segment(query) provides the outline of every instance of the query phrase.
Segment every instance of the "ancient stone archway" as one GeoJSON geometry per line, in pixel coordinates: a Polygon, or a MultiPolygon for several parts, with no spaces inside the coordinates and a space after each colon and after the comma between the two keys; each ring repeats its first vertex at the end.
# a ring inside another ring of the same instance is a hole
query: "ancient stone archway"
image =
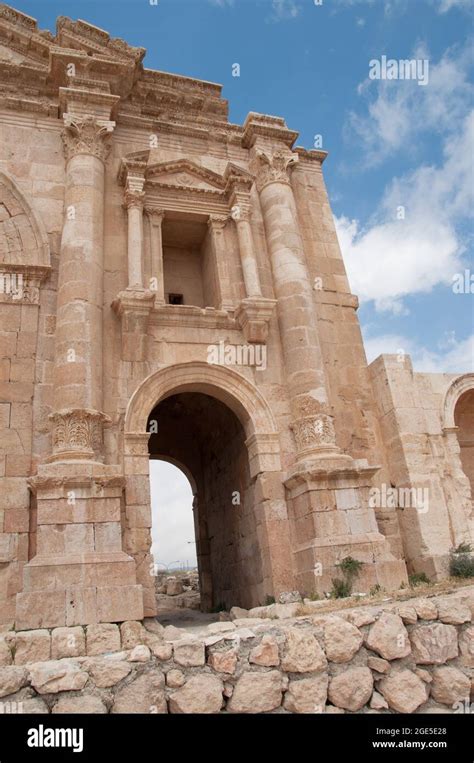
{"type": "Polygon", "coordinates": [[[458,429],[457,434],[460,450],[460,456],[463,470],[470,482],[471,488],[471,495],[474,495],[474,388],[471,388],[460,396],[457,401],[454,413],[455,423],[458,429]]]}
{"type": "MultiPolygon", "coordinates": [[[[154,610],[153,580],[149,574],[154,565],[150,553],[151,510],[149,496],[149,457],[163,457],[184,464],[197,484],[200,509],[196,528],[202,585],[206,607],[237,604],[257,605],[278,586],[278,574],[273,557],[276,538],[271,537],[271,522],[267,519],[272,502],[259,493],[258,486],[268,473],[278,473],[281,468],[279,440],[272,414],[264,398],[244,376],[230,369],[201,362],[190,362],[162,369],[148,377],[132,396],[125,416],[124,453],[126,478],[124,543],[126,551],[136,559],[138,579],[144,588],[145,613],[152,614],[154,610]],[[212,447],[208,444],[203,427],[198,424],[199,410],[214,430],[215,441],[212,447]],[[231,536],[243,538],[228,565],[221,550],[232,543],[231,536]],[[160,435],[150,434],[149,419],[161,419],[165,435],[160,443],[160,435]],[[242,493],[242,512],[232,511],[232,493],[242,493]],[[227,521],[217,507],[220,489],[224,490],[227,521]],[[220,459],[216,470],[229,468],[220,482],[215,479],[215,459],[220,459]],[[205,453],[203,466],[192,454],[205,453]],[[215,538],[214,555],[209,548],[209,539],[215,538]],[[244,562],[249,546],[253,550],[244,562]],[[173,415],[177,424],[173,433],[173,415]],[[230,445],[225,438],[231,432],[230,445]],[[232,471],[237,460],[238,468],[232,471]]],[[[279,559],[285,541],[279,537],[279,559]]],[[[284,570],[286,580],[291,574],[289,563],[284,570]]]]}

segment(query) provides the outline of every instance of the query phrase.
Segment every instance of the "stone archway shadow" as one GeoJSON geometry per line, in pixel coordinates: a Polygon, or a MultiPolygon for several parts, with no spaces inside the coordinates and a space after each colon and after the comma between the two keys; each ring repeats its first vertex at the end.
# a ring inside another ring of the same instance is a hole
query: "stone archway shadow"
{"type": "Polygon", "coordinates": [[[149,375],[134,392],[127,407],[124,424],[124,432],[125,440],[147,432],[147,424],[150,413],[158,403],[170,396],[184,392],[201,392],[215,398],[223,403],[234,412],[244,428],[249,456],[250,469],[252,478],[261,472],[281,471],[280,445],[278,432],[272,412],[264,397],[251,382],[239,373],[229,368],[196,361],[165,367],[149,375]]]}

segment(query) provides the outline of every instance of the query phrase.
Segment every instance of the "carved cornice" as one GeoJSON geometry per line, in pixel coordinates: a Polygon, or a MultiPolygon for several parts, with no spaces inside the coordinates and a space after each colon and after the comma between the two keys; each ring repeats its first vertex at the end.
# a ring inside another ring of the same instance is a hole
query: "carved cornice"
{"type": "Polygon", "coordinates": [[[77,118],[66,113],[64,116],[65,127],[62,134],[66,160],[78,155],[83,154],[95,156],[105,163],[110,150],[110,137],[115,125],[114,122],[98,120],[94,117],[77,118]]]}
{"type": "Polygon", "coordinates": [[[289,130],[283,118],[250,112],[245,122],[242,140],[242,145],[246,148],[252,148],[259,139],[273,143],[277,142],[291,148],[298,136],[298,132],[289,130]]]}
{"type": "Polygon", "coordinates": [[[271,183],[279,183],[290,184],[289,168],[298,163],[298,155],[289,151],[281,150],[274,151],[273,153],[256,149],[253,153],[251,164],[251,168],[256,177],[256,183],[258,191],[261,192],[265,186],[271,183]]]}
{"type": "Polygon", "coordinates": [[[299,157],[298,167],[305,168],[308,166],[315,166],[316,169],[319,169],[327,157],[329,152],[323,150],[313,149],[309,150],[297,145],[293,150],[299,157]]]}

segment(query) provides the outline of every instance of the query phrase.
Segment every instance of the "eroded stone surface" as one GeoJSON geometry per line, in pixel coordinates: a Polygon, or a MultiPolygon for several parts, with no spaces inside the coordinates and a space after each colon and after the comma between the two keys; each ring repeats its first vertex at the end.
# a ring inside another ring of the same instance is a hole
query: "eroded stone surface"
{"type": "Polygon", "coordinates": [[[326,668],[327,664],[326,657],[318,641],[312,634],[295,629],[291,629],[288,634],[285,648],[282,660],[282,667],[284,671],[299,673],[322,670],[326,668]]]}
{"type": "Polygon", "coordinates": [[[350,661],[354,655],[359,649],[363,641],[363,637],[359,630],[353,625],[345,621],[341,618],[332,618],[324,627],[324,649],[328,660],[338,663],[350,661]]]}
{"type": "Polygon", "coordinates": [[[162,714],[167,712],[167,705],[165,697],[164,688],[165,683],[163,674],[156,669],[139,676],[119,689],[115,694],[115,699],[111,713],[129,713],[162,714]]]}
{"type": "Polygon", "coordinates": [[[328,696],[331,703],[338,707],[352,711],[356,711],[360,709],[367,703],[371,696],[373,687],[373,679],[371,671],[367,668],[351,668],[330,679],[328,696]]]}
{"type": "Polygon", "coordinates": [[[450,666],[441,666],[433,669],[433,678],[431,686],[431,695],[433,699],[440,703],[452,706],[457,701],[469,700],[471,683],[469,678],[457,668],[450,666]]]}
{"type": "Polygon", "coordinates": [[[383,612],[378,619],[371,627],[366,642],[367,647],[375,651],[384,658],[389,660],[402,658],[410,654],[411,648],[408,633],[401,618],[398,615],[387,612],[383,612]]]}
{"type": "Polygon", "coordinates": [[[394,670],[378,684],[378,689],[393,710],[402,713],[412,713],[427,700],[428,694],[425,685],[421,679],[411,671],[407,669],[405,670],[394,670]]]}
{"type": "Polygon", "coordinates": [[[326,704],[328,685],[328,675],[324,673],[317,676],[308,678],[302,678],[298,680],[290,680],[289,687],[284,696],[284,700],[283,707],[290,712],[295,713],[322,713],[326,704]]]}
{"type": "Polygon", "coordinates": [[[454,626],[441,623],[432,623],[434,624],[416,626],[411,632],[410,637],[413,650],[413,658],[417,664],[442,664],[458,656],[458,641],[456,628],[454,626]]]}
{"type": "Polygon", "coordinates": [[[261,713],[268,712],[280,706],[282,698],[282,678],[279,671],[272,670],[264,673],[250,672],[244,673],[238,680],[236,684],[231,698],[227,706],[228,712],[245,713],[261,713]]]}
{"type": "Polygon", "coordinates": [[[170,712],[175,714],[180,713],[192,714],[197,713],[214,714],[220,712],[223,701],[223,685],[221,680],[214,676],[210,675],[197,675],[189,678],[183,687],[172,693],[169,700],[170,712]]]}

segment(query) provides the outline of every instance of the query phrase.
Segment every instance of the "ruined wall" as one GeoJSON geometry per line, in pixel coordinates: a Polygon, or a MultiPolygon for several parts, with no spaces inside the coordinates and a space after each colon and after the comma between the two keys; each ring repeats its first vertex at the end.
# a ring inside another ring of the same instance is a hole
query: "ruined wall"
{"type": "Polygon", "coordinates": [[[474,630],[471,624],[474,608],[473,587],[442,597],[424,598],[317,615],[318,602],[313,602],[314,614],[293,619],[261,619],[291,605],[274,605],[256,612],[234,611],[234,621],[215,623],[194,637],[172,626],[164,628],[152,621],[109,624],[6,633],[0,637],[0,711],[14,713],[312,713],[470,713],[474,696],[474,630]]]}
{"type": "Polygon", "coordinates": [[[391,509],[398,514],[402,532],[405,557],[411,571],[424,571],[429,577],[447,571],[450,550],[462,543],[472,543],[472,499],[469,482],[462,468],[457,431],[447,424],[445,405],[447,392],[457,379],[456,375],[419,373],[414,372],[409,356],[383,355],[369,366],[389,467],[390,482],[396,488],[413,488],[426,498],[424,505],[416,506],[412,504],[402,509],[391,509]]]}

